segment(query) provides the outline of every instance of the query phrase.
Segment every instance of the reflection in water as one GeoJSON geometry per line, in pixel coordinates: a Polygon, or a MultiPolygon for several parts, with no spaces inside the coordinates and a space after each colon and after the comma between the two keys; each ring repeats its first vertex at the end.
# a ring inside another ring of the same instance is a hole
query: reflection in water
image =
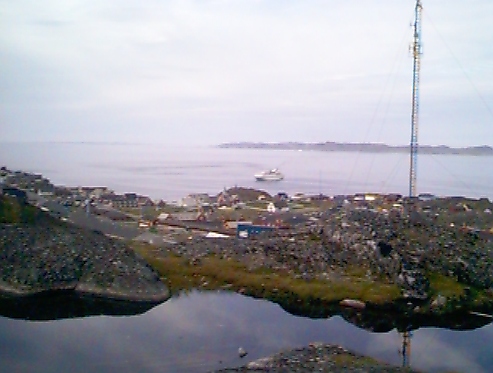
{"type": "Polygon", "coordinates": [[[402,356],[402,366],[404,367],[408,367],[410,366],[411,346],[411,340],[412,334],[410,331],[406,331],[402,333],[402,348],[400,352],[402,356]]]}
{"type": "Polygon", "coordinates": [[[428,327],[432,326],[456,330],[467,330],[479,328],[491,322],[491,318],[486,315],[477,314],[466,312],[449,313],[445,318],[443,315],[423,314],[413,312],[414,305],[409,306],[404,304],[394,306],[398,307],[399,311],[389,309],[384,312],[379,308],[367,308],[363,311],[350,308],[341,308],[337,302],[330,305],[325,304],[316,300],[309,303],[300,303],[288,298],[283,298],[279,296],[275,299],[269,299],[279,305],[288,312],[294,315],[313,318],[327,318],[338,315],[342,316],[345,320],[359,327],[369,331],[381,333],[390,331],[396,329],[400,332],[408,331],[424,327],[428,327]]]}
{"type": "Polygon", "coordinates": [[[461,331],[478,329],[492,322],[490,318],[475,315],[465,312],[443,315],[419,314],[410,312],[409,314],[403,313],[398,314],[390,313],[383,313],[378,310],[366,310],[362,312],[350,309],[346,309],[341,311],[337,311],[345,320],[359,327],[369,331],[381,333],[390,331],[394,329],[402,333],[425,327],[437,327],[461,331]]]}
{"type": "Polygon", "coordinates": [[[65,292],[57,292],[18,298],[4,298],[0,297],[0,315],[15,319],[22,319],[34,321],[44,321],[75,318],[97,315],[126,316],[136,315],[144,313],[158,304],[154,303],[113,301],[101,298],[85,297],[78,296],[71,291],[65,292]]]}
{"type": "MultiPolygon", "coordinates": [[[[374,333],[352,325],[338,315],[327,319],[313,319],[291,315],[275,304],[231,293],[193,293],[173,298],[139,316],[123,317],[95,317],[70,319],[39,323],[0,317],[0,371],[23,371],[50,372],[54,371],[93,372],[205,372],[216,369],[241,365],[248,361],[276,353],[282,349],[305,345],[315,341],[338,344],[360,353],[369,355],[396,365],[402,365],[402,335],[395,330],[379,333],[374,333]],[[247,358],[239,359],[237,351],[241,345],[248,353],[247,358]]],[[[425,371],[460,371],[486,373],[493,362],[487,346],[493,342],[493,328],[489,325],[475,330],[461,331],[432,328],[414,329],[411,340],[412,346],[411,367],[425,371]]]]}

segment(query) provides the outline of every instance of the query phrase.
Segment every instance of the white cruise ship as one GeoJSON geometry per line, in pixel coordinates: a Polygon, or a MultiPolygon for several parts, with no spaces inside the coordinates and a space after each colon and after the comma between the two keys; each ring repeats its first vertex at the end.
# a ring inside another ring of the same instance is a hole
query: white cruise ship
{"type": "Polygon", "coordinates": [[[255,179],[258,181],[279,181],[284,179],[284,175],[277,169],[272,169],[267,171],[263,171],[254,175],[255,179]]]}

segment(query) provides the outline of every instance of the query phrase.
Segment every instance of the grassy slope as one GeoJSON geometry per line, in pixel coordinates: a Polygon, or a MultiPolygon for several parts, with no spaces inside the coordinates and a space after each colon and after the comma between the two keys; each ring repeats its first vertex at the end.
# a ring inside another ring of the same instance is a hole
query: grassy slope
{"type": "MultiPolygon", "coordinates": [[[[172,293],[197,289],[211,290],[226,289],[254,296],[281,302],[302,305],[312,304],[319,307],[337,304],[340,300],[348,298],[359,300],[376,305],[388,305],[397,300],[402,300],[400,288],[396,285],[368,280],[357,268],[346,271],[345,275],[332,280],[306,280],[294,278],[286,274],[277,273],[264,269],[250,271],[243,264],[231,259],[222,259],[212,256],[202,259],[197,263],[192,264],[187,259],[171,254],[163,255],[150,245],[134,244],[134,249],[142,255],[160,274],[172,293]]],[[[487,291],[471,288],[450,277],[432,273],[428,275],[430,282],[430,296],[434,300],[439,294],[447,299],[447,306],[434,312],[451,312],[456,311],[460,308],[468,310],[490,308],[493,300],[493,294],[487,291]]],[[[421,308],[423,313],[430,310],[429,306],[421,308]]]]}
{"type": "Polygon", "coordinates": [[[352,298],[379,304],[390,302],[400,295],[398,287],[390,284],[378,283],[364,279],[356,274],[350,274],[336,280],[321,281],[317,280],[308,281],[266,270],[249,271],[244,265],[236,261],[220,259],[213,256],[203,259],[198,264],[191,264],[185,259],[170,254],[165,257],[156,255],[151,247],[140,245],[135,248],[164,278],[172,292],[177,292],[196,288],[209,289],[228,288],[232,290],[241,291],[256,296],[277,298],[282,295],[294,297],[301,301],[316,299],[323,303],[330,303],[337,302],[345,298],[352,298]]]}

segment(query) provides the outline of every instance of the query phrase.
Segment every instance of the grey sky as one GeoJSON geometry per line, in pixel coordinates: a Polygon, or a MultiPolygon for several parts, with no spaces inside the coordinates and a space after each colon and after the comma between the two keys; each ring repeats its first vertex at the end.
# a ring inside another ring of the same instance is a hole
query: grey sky
{"type": "MultiPolygon", "coordinates": [[[[0,0],[0,141],[103,141],[213,144],[228,141],[328,141],[409,143],[410,133],[412,59],[408,51],[411,40],[414,0],[328,0],[324,1],[256,0],[145,0],[64,0],[0,0]]],[[[493,0],[424,0],[423,49],[419,143],[459,146],[493,144],[493,0]]]]}

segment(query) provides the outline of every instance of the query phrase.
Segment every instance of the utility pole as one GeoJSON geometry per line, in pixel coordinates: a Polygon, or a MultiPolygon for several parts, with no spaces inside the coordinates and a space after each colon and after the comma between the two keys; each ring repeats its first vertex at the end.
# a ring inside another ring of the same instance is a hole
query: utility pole
{"type": "Polygon", "coordinates": [[[417,0],[415,8],[415,18],[413,27],[414,33],[412,48],[413,58],[413,85],[412,108],[411,133],[410,152],[410,163],[409,186],[409,197],[416,197],[416,179],[417,173],[416,169],[417,165],[418,147],[418,124],[419,102],[419,89],[420,67],[420,58],[422,53],[421,38],[421,19],[422,7],[421,0],[417,0]]]}

